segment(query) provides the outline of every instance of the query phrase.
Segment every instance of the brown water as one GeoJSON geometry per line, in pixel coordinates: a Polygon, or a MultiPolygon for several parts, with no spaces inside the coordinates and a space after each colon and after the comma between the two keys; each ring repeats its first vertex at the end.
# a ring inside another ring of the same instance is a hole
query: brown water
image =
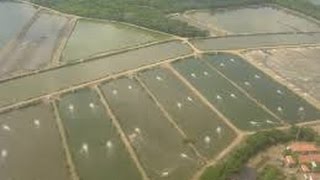
{"type": "Polygon", "coordinates": [[[62,60],[67,62],[74,61],[81,58],[86,58],[97,53],[108,52],[122,49],[138,45],[145,44],[150,42],[164,40],[170,38],[170,36],[163,34],[141,29],[134,27],[114,22],[105,23],[96,21],[83,20],[79,20],[75,28],[73,33],[70,38],[63,53],[62,60]]]}
{"type": "Polygon", "coordinates": [[[58,104],[60,114],[67,134],[67,138],[70,149],[78,174],[82,180],[104,180],[108,179],[121,180],[142,180],[138,170],[120,138],[118,130],[113,126],[111,118],[106,113],[105,109],[94,90],[87,89],[83,89],[73,93],[64,95],[58,104]]]}
{"type": "Polygon", "coordinates": [[[179,133],[169,122],[160,110],[148,95],[136,81],[125,78],[109,82],[102,86],[102,90],[106,97],[107,101],[110,105],[112,110],[119,121],[124,131],[130,140],[139,157],[141,162],[147,173],[153,180],[186,180],[191,178],[197,167],[198,159],[188,145],[184,141],[183,137],[179,133]]]}
{"type": "Polygon", "coordinates": [[[194,144],[195,146],[202,155],[208,158],[212,158],[225,147],[230,144],[235,135],[233,131],[229,127],[224,124],[223,120],[219,117],[195,95],[180,81],[168,70],[158,68],[141,73],[139,77],[144,81],[147,86],[166,110],[194,144]]]}
{"type": "Polygon", "coordinates": [[[8,52],[0,55],[0,64],[1,68],[0,73],[0,77],[4,78],[19,72],[29,71],[39,69],[49,64],[59,40],[60,33],[66,25],[68,21],[68,19],[64,17],[43,12],[38,15],[39,16],[34,22],[30,28],[26,30],[26,31],[17,41],[15,46],[8,52]]]}
{"type": "Polygon", "coordinates": [[[298,16],[270,7],[254,7],[250,8],[243,8],[217,11],[213,12],[207,11],[196,11],[188,13],[189,17],[201,23],[206,25],[210,30],[210,27],[221,29],[228,32],[230,34],[238,34],[261,33],[266,33],[289,32],[311,32],[320,31],[319,25],[298,16]]]}
{"type": "Polygon", "coordinates": [[[23,26],[30,20],[36,11],[36,9],[31,6],[19,3],[9,2],[0,2],[0,49],[12,38],[16,35],[21,31],[23,26]]]}
{"type": "Polygon", "coordinates": [[[320,33],[303,33],[299,34],[272,34],[241,36],[235,36],[215,38],[200,39],[196,39],[191,41],[196,47],[204,51],[217,51],[221,50],[240,49],[259,49],[269,47],[288,46],[292,45],[311,44],[320,44],[320,33]]]}
{"type": "Polygon", "coordinates": [[[52,180],[71,180],[65,158],[65,156],[53,112],[50,106],[42,104],[28,107],[6,113],[0,115],[0,172],[0,180],[35,180],[39,179],[52,180]]]}
{"type": "Polygon", "coordinates": [[[140,67],[146,65],[159,62],[168,59],[191,53],[189,48],[185,45],[177,41],[170,42],[152,46],[146,48],[135,50],[120,54],[86,62],[61,68],[13,80],[2,83],[0,87],[0,106],[8,105],[17,102],[29,99],[29,98],[36,97],[50,93],[76,85],[98,79],[113,74],[140,67]]]}

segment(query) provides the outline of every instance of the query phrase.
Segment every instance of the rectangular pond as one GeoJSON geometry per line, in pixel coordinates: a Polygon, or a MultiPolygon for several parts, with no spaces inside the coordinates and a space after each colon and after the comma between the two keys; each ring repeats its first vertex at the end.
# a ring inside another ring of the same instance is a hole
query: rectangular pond
{"type": "Polygon", "coordinates": [[[98,94],[93,90],[87,89],[83,89],[72,93],[63,95],[61,99],[58,103],[58,107],[60,116],[64,125],[67,136],[67,140],[76,169],[81,180],[104,180],[108,179],[127,180],[138,180],[142,179],[140,174],[132,159],[126,149],[121,139],[118,131],[113,124],[111,118],[107,115],[104,107],[99,99],[98,94]]]}
{"type": "Polygon", "coordinates": [[[215,38],[195,39],[190,41],[198,48],[203,51],[212,51],[240,49],[257,49],[273,47],[278,48],[276,47],[283,46],[288,46],[305,44],[309,45],[320,44],[320,33],[299,33],[295,34],[265,34],[233,36],[219,37],[215,38]]]}
{"type": "Polygon", "coordinates": [[[33,7],[25,4],[12,2],[2,1],[0,1],[0,27],[1,25],[0,32],[0,49],[11,39],[21,31],[24,25],[26,25],[32,18],[36,11],[36,8],[33,7]]]}
{"type": "Polygon", "coordinates": [[[65,154],[54,115],[51,106],[43,104],[34,105],[11,111],[0,114],[0,176],[0,180],[12,180],[16,179],[31,180],[39,179],[54,180],[71,180],[69,173],[69,169],[66,163],[65,154]]]}
{"type": "Polygon", "coordinates": [[[210,31],[210,27],[220,29],[227,32],[227,34],[244,34],[267,33],[292,32],[316,32],[320,30],[319,24],[313,22],[306,19],[299,15],[294,14],[284,10],[272,7],[252,6],[253,7],[241,8],[236,8],[224,9],[213,11],[207,10],[191,11],[185,14],[186,16],[200,24],[206,24],[210,31]]]}
{"type": "Polygon", "coordinates": [[[279,83],[276,82],[270,77],[250,64],[240,57],[232,54],[227,54],[222,53],[215,55],[208,55],[204,58],[216,69],[225,75],[229,79],[235,83],[249,94],[254,98],[265,106],[275,114],[282,119],[287,121],[290,123],[301,121],[308,121],[320,119],[320,111],[308,103],[303,99],[295,94],[287,88],[279,83]]]}
{"type": "Polygon", "coordinates": [[[198,158],[185,141],[180,133],[173,126],[160,110],[149,96],[135,80],[131,80],[127,78],[123,78],[117,80],[111,81],[103,85],[101,88],[113,112],[117,118],[135,150],[140,160],[148,175],[154,180],[159,180],[163,179],[170,180],[186,180],[191,178],[198,166],[198,158]]]}
{"type": "Polygon", "coordinates": [[[25,30],[25,32],[21,34],[11,49],[7,51],[0,55],[0,66],[2,67],[0,71],[0,77],[4,78],[10,76],[14,75],[18,73],[40,69],[50,64],[50,62],[55,52],[56,48],[60,41],[59,40],[62,35],[63,30],[66,26],[68,22],[67,18],[59,15],[55,15],[45,11],[41,11],[38,16],[30,27],[30,28],[25,30]]]}
{"type": "Polygon", "coordinates": [[[87,58],[96,54],[115,51],[123,49],[156,41],[164,40],[170,38],[168,35],[147,30],[128,25],[123,24],[116,22],[107,22],[88,20],[79,20],[67,44],[63,53],[62,60],[63,61],[69,62],[81,59],[82,58],[87,58]]]}
{"type": "Polygon", "coordinates": [[[222,119],[200,100],[197,96],[172,74],[169,70],[156,68],[158,69],[149,70],[138,75],[147,87],[162,105],[166,111],[170,114],[173,119],[186,134],[190,140],[204,157],[213,158],[218,153],[231,143],[236,134],[224,123],[222,119]]]}
{"type": "Polygon", "coordinates": [[[279,121],[276,118],[266,111],[254,101],[249,98],[226,79],[206,64],[200,60],[192,59],[186,59],[173,64],[174,68],[181,74],[221,112],[227,118],[234,124],[239,128],[245,130],[255,130],[265,128],[269,128],[274,127],[280,125],[279,121]]]}
{"type": "Polygon", "coordinates": [[[125,53],[114,55],[99,59],[87,61],[85,62],[63,67],[56,69],[16,79],[11,80],[1,83],[0,88],[0,107],[21,101],[55,92],[56,91],[105,77],[109,75],[118,73],[151,64],[160,62],[160,61],[185,55],[192,53],[186,44],[182,44],[178,41],[172,41],[170,42],[164,43],[135,50],[129,51],[125,53]]]}

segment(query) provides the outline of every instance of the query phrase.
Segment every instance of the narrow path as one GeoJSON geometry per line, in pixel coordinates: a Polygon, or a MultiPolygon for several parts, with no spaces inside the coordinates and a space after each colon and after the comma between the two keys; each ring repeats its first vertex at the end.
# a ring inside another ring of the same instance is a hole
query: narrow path
{"type": "Polygon", "coordinates": [[[213,111],[220,117],[225,124],[226,124],[239,135],[239,134],[243,134],[243,131],[240,130],[235,126],[219,111],[205,98],[202,94],[181,75],[168,63],[167,63],[163,66],[168,69],[192,91],[199,99],[213,111]]]}
{"type": "Polygon", "coordinates": [[[76,171],[75,165],[74,165],[70,151],[67,141],[66,135],[62,121],[60,115],[58,111],[58,109],[57,105],[55,101],[54,101],[51,103],[53,108],[56,121],[60,135],[62,140],[62,144],[65,152],[66,158],[66,160],[68,165],[72,180],[80,180],[80,179],[76,171]]]}
{"type": "Polygon", "coordinates": [[[113,125],[116,127],[120,135],[120,137],[124,143],[126,148],[130,155],[130,156],[134,162],[137,167],[139,171],[142,176],[143,180],[150,180],[140,162],[136,153],[135,152],[133,147],[132,147],[130,142],[120,124],[116,117],[112,111],[105,98],[101,90],[98,86],[95,86],[94,90],[95,89],[108,115],[111,117],[113,125]]]}
{"type": "Polygon", "coordinates": [[[256,105],[260,107],[264,110],[270,114],[276,119],[280,122],[285,125],[287,123],[284,121],[274,113],[270,110],[264,105],[259,102],[258,100],[253,97],[248,93],[241,87],[236,83],[230,79],[220,71],[212,65],[205,60],[201,60],[204,62],[213,70],[215,71],[221,76],[225,79],[235,87],[241,92],[248,98],[253,101],[256,105]]]}
{"type": "MultiPolygon", "coordinates": [[[[165,109],[162,105],[157,99],[156,97],[146,85],[138,76],[135,76],[135,78],[140,84],[143,88],[148,94],[157,106],[161,111],[162,113],[174,128],[181,134],[184,139],[189,139],[187,135],[179,126],[174,120],[171,116],[165,109]]],[[[188,144],[191,148],[201,160],[207,162],[207,159],[201,155],[197,149],[194,145],[189,143],[190,144],[188,144]]]]}
{"type": "Polygon", "coordinates": [[[236,139],[227,147],[220,153],[217,157],[210,161],[196,173],[192,179],[193,180],[200,180],[200,178],[205,171],[205,170],[211,166],[213,166],[218,163],[232,151],[241,143],[242,143],[246,136],[246,134],[239,134],[236,139]]]}
{"type": "Polygon", "coordinates": [[[61,39],[60,39],[58,47],[57,47],[51,60],[52,64],[49,66],[58,66],[60,63],[60,59],[62,55],[64,49],[69,39],[75,28],[76,24],[78,20],[78,18],[71,18],[69,21],[60,33],[60,35],[61,39]]]}

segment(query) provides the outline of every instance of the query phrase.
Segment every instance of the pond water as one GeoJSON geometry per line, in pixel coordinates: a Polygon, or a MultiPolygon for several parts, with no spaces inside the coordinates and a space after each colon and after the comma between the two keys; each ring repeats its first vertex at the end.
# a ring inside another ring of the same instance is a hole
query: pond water
{"type": "Polygon", "coordinates": [[[202,24],[223,30],[228,32],[228,34],[239,34],[262,33],[292,32],[312,32],[319,31],[320,29],[319,25],[316,24],[301,17],[288,13],[283,10],[276,9],[271,7],[250,7],[246,8],[239,8],[222,10],[218,10],[214,12],[208,11],[193,11],[186,14],[191,18],[202,24]]]}
{"type": "Polygon", "coordinates": [[[58,104],[59,112],[67,135],[67,139],[73,159],[78,174],[82,180],[104,180],[108,179],[127,180],[138,180],[142,179],[135,164],[134,164],[121,139],[118,131],[112,123],[111,118],[106,113],[105,109],[100,101],[96,92],[89,89],[83,89],[73,93],[63,95],[58,104]]]}
{"type": "Polygon", "coordinates": [[[193,141],[194,145],[203,156],[208,158],[212,158],[219,152],[232,142],[232,140],[235,136],[234,132],[226,125],[224,123],[220,117],[211,110],[190,90],[168,70],[162,69],[154,69],[141,73],[139,76],[146,85],[178,125],[186,134],[191,141],[193,141]]]}
{"type": "Polygon", "coordinates": [[[0,49],[12,38],[16,35],[21,31],[23,26],[30,20],[36,11],[36,9],[31,6],[25,5],[25,4],[9,2],[0,2],[0,49]]]}
{"type": "Polygon", "coordinates": [[[160,33],[158,33],[126,25],[114,22],[105,23],[96,21],[83,20],[79,20],[67,44],[63,53],[62,61],[70,62],[82,58],[87,58],[98,53],[114,51],[138,45],[145,44],[149,42],[159,41],[161,40],[168,39],[170,36],[160,33]]]}
{"type": "Polygon", "coordinates": [[[60,33],[66,25],[68,21],[68,19],[62,16],[55,15],[45,12],[41,12],[38,17],[31,26],[17,41],[15,46],[6,53],[0,54],[0,67],[1,65],[0,75],[2,78],[7,77],[16,73],[26,71],[36,70],[44,67],[49,64],[57,46],[59,42],[60,33]]]}
{"type": "Polygon", "coordinates": [[[246,96],[243,92],[238,89],[231,83],[217,72],[209,66],[202,60],[190,59],[186,59],[173,64],[174,68],[180,73],[197,89],[227,118],[239,128],[245,130],[255,130],[265,128],[269,128],[274,127],[280,125],[279,121],[276,118],[266,111],[254,101],[246,96]]]}
{"type": "Polygon", "coordinates": [[[122,78],[122,79],[111,81],[102,86],[102,90],[112,110],[122,126],[123,129],[137,153],[143,166],[150,177],[155,180],[160,180],[164,179],[169,180],[185,180],[190,179],[192,175],[195,171],[198,165],[198,158],[191,149],[185,142],[181,134],[175,129],[149,96],[136,81],[126,78],[122,78]]]}
{"type": "Polygon", "coordinates": [[[205,57],[212,66],[222,73],[232,81],[236,83],[240,87],[275,114],[282,119],[287,121],[291,123],[302,121],[307,121],[316,120],[320,118],[320,111],[308,103],[303,99],[295,94],[284,86],[276,82],[270,77],[247,62],[243,59],[235,55],[222,53],[217,55],[209,55],[205,57]],[[250,83],[250,86],[246,85],[245,82],[250,83]]]}
{"type": "Polygon", "coordinates": [[[54,180],[71,180],[66,162],[61,140],[54,115],[52,109],[49,105],[41,104],[31,106],[1,114],[0,119],[0,180],[12,180],[16,179],[31,180],[39,179],[54,180]]]}
{"type": "Polygon", "coordinates": [[[4,82],[0,85],[0,106],[9,105],[9,104],[25,100],[50,93],[76,85],[105,77],[109,75],[140,67],[146,65],[159,62],[168,59],[173,58],[191,53],[190,49],[185,44],[181,44],[178,40],[166,43],[160,44],[141,49],[135,50],[120,54],[90,61],[44,72],[4,82]]]}

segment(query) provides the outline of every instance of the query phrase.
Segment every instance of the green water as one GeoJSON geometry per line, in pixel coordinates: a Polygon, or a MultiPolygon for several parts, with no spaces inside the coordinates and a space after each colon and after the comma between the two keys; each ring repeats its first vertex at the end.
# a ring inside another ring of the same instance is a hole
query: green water
{"type": "Polygon", "coordinates": [[[173,41],[167,43],[156,45],[141,49],[135,50],[120,54],[86,62],[57,69],[9,81],[2,83],[0,87],[0,106],[8,105],[14,103],[43,95],[72,86],[87,82],[108,76],[108,75],[121,72],[153,63],[191,53],[187,45],[182,44],[177,41],[173,41]]]}
{"type": "Polygon", "coordinates": [[[2,68],[0,71],[0,77],[6,77],[12,75],[17,72],[36,70],[44,67],[49,64],[57,46],[59,42],[59,36],[61,32],[65,26],[67,22],[67,18],[60,16],[55,15],[48,13],[44,12],[39,14],[39,16],[25,34],[16,41],[17,45],[6,54],[0,55],[0,65],[2,68]]]}
{"type": "Polygon", "coordinates": [[[120,138],[118,130],[113,125],[109,116],[107,115],[103,106],[99,99],[98,95],[92,90],[88,89],[84,89],[76,92],[64,95],[58,105],[61,118],[65,127],[65,131],[67,135],[67,139],[75,166],[81,180],[104,180],[108,179],[127,180],[138,180],[142,179],[133,161],[125,148],[124,144],[120,138]],[[87,146],[88,150],[86,153],[84,147],[87,146]]]}
{"type": "Polygon", "coordinates": [[[60,139],[60,137],[53,112],[49,105],[40,104],[31,106],[1,114],[0,117],[0,149],[1,153],[0,160],[0,180],[34,180],[38,179],[55,180],[71,180],[65,158],[65,154],[60,139]]]}
{"type": "Polygon", "coordinates": [[[136,81],[125,78],[109,82],[102,86],[102,90],[106,97],[107,101],[110,105],[112,110],[119,121],[124,131],[130,140],[138,155],[143,166],[150,177],[155,180],[165,179],[168,180],[183,180],[190,179],[195,172],[198,159],[185,143],[182,137],[179,133],[169,122],[148,95],[136,81]]]}
{"type": "Polygon", "coordinates": [[[200,39],[196,39],[191,41],[196,47],[204,51],[217,51],[221,50],[240,49],[248,49],[252,48],[256,49],[268,47],[273,47],[271,46],[277,47],[283,45],[290,45],[313,44],[320,44],[320,33],[304,33],[300,34],[269,34],[261,35],[239,36],[235,36],[216,38],[200,39]]]}
{"type": "Polygon", "coordinates": [[[0,49],[12,38],[18,33],[22,30],[22,28],[31,18],[34,14],[36,10],[36,9],[30,6],[23,4],[11,2],[0,2],[0,49]]]}
{"type": "Polygon", "coordinates": [[[225,30],[232,34],[266,33],[289,32],[313,32],[320,31],[320,27],[316,24],[309,21],[308,20],[295,15],[287,13],[284,11],[269,7],[254,7],[250,8],[246,8],[225,10],[213,12],[207,11],[197,11],[187,14],[192,18],[198,21],[203,24],[217,28],[225,30]]]}
{"type": "Polygon", "coordinates": [[[206,56],[207,61],[230,79],[241,87],[253,97],[264,105],[274,113],[281,118],[289,122],[306,121],[315,120],[320,118],[320,111],[315,108],[309,104],[303,99],[293,93],[287,88],[273,80],[268,76],[238,56],[230,54],[220,54],[214,55],[206,56]],[[252,85],[248,86],[243,82],[248,82],[252,85]]]}
{"type": "Polygon", "coordinates": [[[263,128],[270,128],[279,125],[279,123],[276,119],[250,99],[243,93],[239,90],[206,64],[200,60],[190,59],[182,60],[178,62],[173,64],[174,68],[179,72],[197,89],[227,118],[234,124],[239,128],[245,130],[255,130],[263,128]]]}
{"type": "Polygon", "coordinates": [[[63,54],[62,61],[73,61],[82,58],[86,58],[95,54],[105,52],[118,50],[138,45],[145,44],[149,42],[157,41],[167,39],[171,37],[160,33],[153,32],[141,29],[118,23],[108,22],[110,23],[104,23],[96,21],[80,20],[77,24],[74,31],[69,40],[63,54]]]}
{"type": "Polygon", "coordinates": [[[147,71],[140,74],[140,76],[143,81],[156,97],[166,110],[186,134],[190,140],[194,141],[195,146],[204,157],[212,158],[219,152],[231,143],[232,139],[235,137],[235,133],[227,126],[223,122],[221,118],[220,118],[212,111],[180,81],[168,70],[156,68],[156,69],[147,71]]]}
{"type": "Polygon", "coordinates": [[[308,0],[311,2],[315,5],[320,5],[320,0],[308,0]]]}

